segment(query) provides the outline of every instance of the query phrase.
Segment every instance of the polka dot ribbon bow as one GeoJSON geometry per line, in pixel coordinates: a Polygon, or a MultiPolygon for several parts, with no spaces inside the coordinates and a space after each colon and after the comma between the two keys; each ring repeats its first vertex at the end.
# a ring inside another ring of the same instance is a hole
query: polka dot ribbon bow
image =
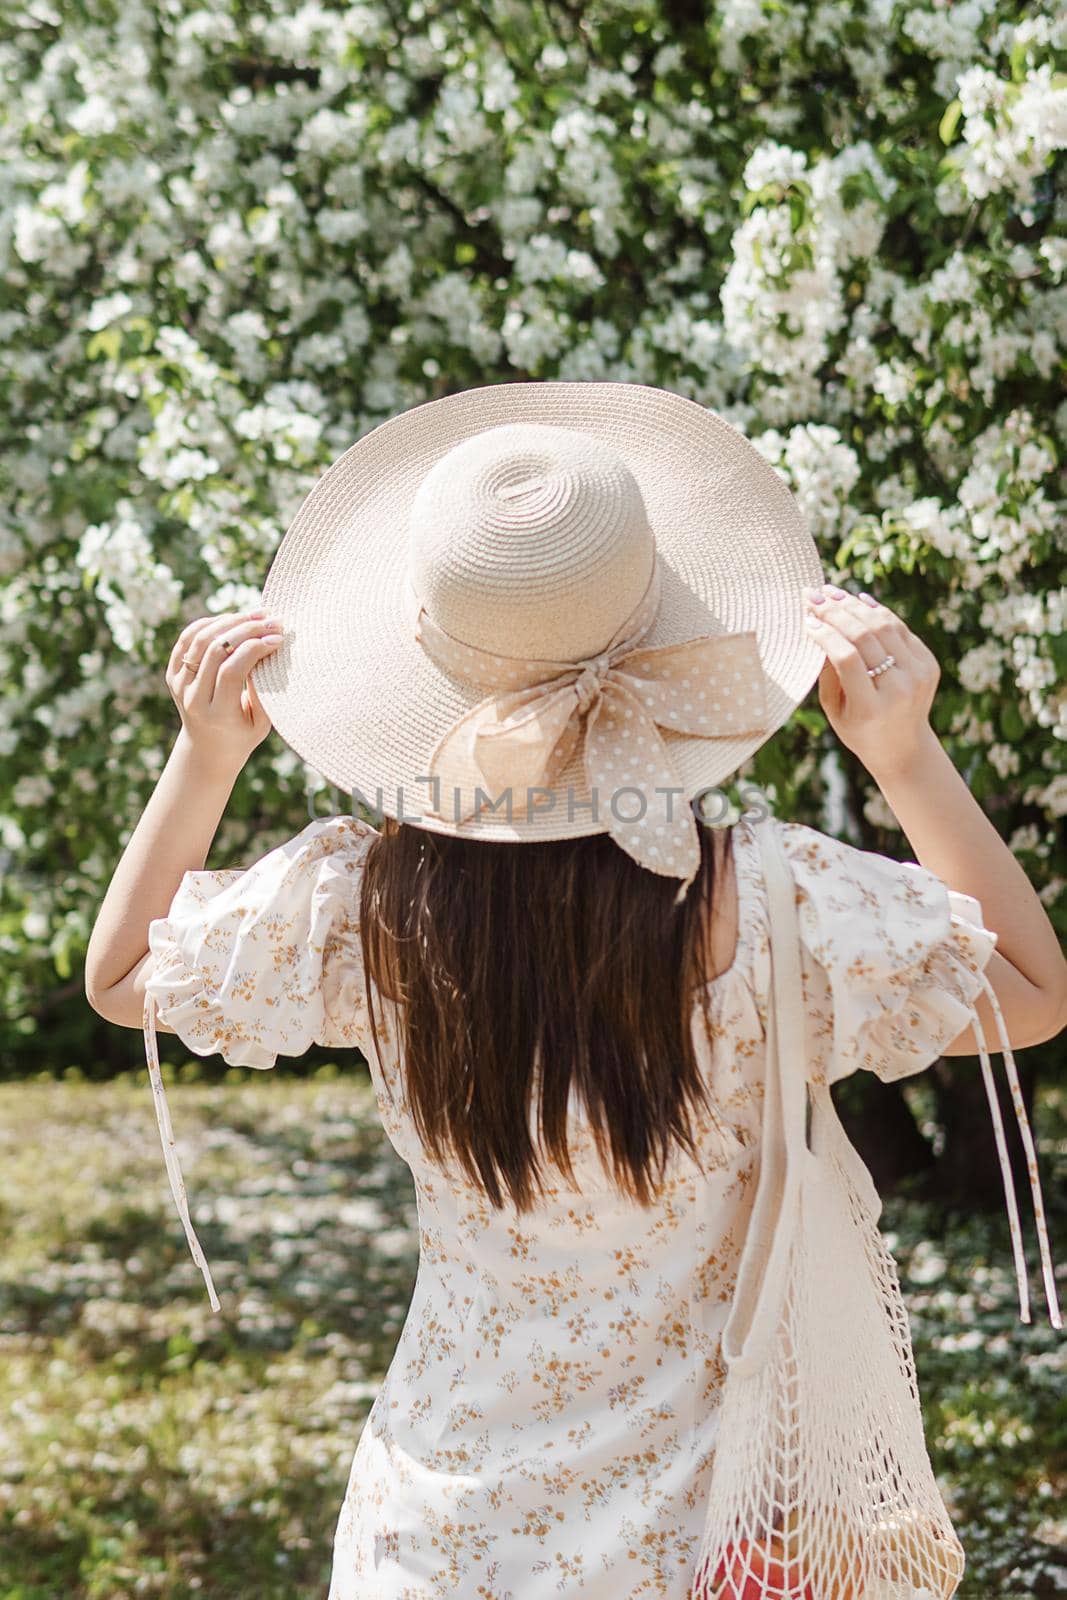
{"type": "Polygon", "coordinates": [[[516,813],[570,804],[570,813],[602,821],[619,846],[647,869],[683,880],[677,898],[680,903],[700,864],[696,821],[659,729],[709,738],[733,737],[764,730],[767,715],[765,680],[754,631],[706,635],[666,646],[636,648],[658,614],[661,576],[657,565],[642,600],[601,654],[577,662],[500,656],[454,639],[419,610],[415,636],[441,669],[492,692],[451,725],[431,753],[428,770],[434,815],[459,823],[487,803],[506,818],[509,799],[516,813]],[[588,797],[553,795],[550,785],[570,761],[583,734],[588,797]],[[540,803],[529,791],[544,790],[540,803]]]}

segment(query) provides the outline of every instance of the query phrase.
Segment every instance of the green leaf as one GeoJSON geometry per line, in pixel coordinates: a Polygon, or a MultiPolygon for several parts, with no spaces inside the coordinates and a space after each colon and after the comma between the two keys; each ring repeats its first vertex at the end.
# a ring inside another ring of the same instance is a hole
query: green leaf
{"type": "Polygon", "coordinates": [[[123,330],[121,325],[113,324],[98,331],[86,342],[86,353],[88,360],[95,360],[100,354],[111,360],[117,359],[122,345],[123,330]]]}
{"type": "Polygon", "coordinates": [[[946,108],[940,120],[938,132],[941,140],[945,145],[950,144],[954,138],[962,112],[961,102],[957,97],[946,108]]]}
{"type": "Polygon", "coordinates": [[[875,202],[881,202],[883,198],[879,191],[873,176],[869,171],[864,170],[849,175],[842,184],[841,189],[842,202],[846,210],[851,210],[864,199],[869,199],[875,202]]]}
{"type": "Polygon", "coordinates": [[[156,331],[155,325],[146,317],[135,316],[127,318],[124,324],[124,329],[127,335],[138,335],[137,339],[131,341],[131,347],[134,353],[139,353],[150,348],[154,342],[156,331]]]}
{"type": "Polygon", "coordinates": [[[1048,644],[1049,652],[1057,669],[1057,675],[1061,677],[1067,674],[1067,632],[1048,636],[1048,644]]]}

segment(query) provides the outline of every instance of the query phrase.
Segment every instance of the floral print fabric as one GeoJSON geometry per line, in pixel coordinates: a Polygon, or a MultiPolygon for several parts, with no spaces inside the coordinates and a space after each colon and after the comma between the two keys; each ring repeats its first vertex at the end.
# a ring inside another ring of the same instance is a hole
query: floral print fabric
{"type": "MultiPolygon", "coordinates": [[[[448,1596],[506,1600],[560,1594],[594,1600],[686,1600],[701,1538],[724,1370],[720,1347],[758,1177],[769,973],[767,909],[754,827],[743,819],[734,828],[739,933],[733,964],[708,984],[711,1036],[694,1007],[694,1042],[720,1116],[694,1128],[704,1172],[676,1149],[655,1206],[645,1211],[619,1193],[600,1163],[580,1105],[572,1101],[570,1139],[577,1185],[546,1166],[547,1191],[531,1214],[494,1210],[461,1172],[429,1163],[417,1138],[405,1096],[396,1029],[386,1026],[380,1058],[370,1047],[358,936],[360,866],[376,831],[354,818],[318,820],[246,872],[187,873],[168,917],[150,926],[156,969],[147,986],[161,1016],[195,1053],[262,1068],[315,1042],[358,1046],[367,1057],[385,1132],[414,1175],[421,1255],[410,1308],[390,1366],[358,1441],[335,1533],[329,1600],[420,1600],[448,1596]]],[[[889,1080],[924,1070],[965,1027],[997,936],[983,927],[980,905],[919,867],[858,850],[801,824],[776,822],[796,876],[811,1078],[831,1082],[861,1068],[889,1080]]]]}
{"type": "Polygon", "coordinates": [[[359,874],[365,852],[378,833],[361,820],[344,816],[316,821],[247,870],[187,871],[166,917],[149,925],[149,950],[156,959],[147,991],[156,998],[160,1018],[198,1055],[220,1054],[230,1064],[269,1069],[280,1055],[300,1056],[313,1044],[361,1047],[365,1007],[358,942],[359,874]]]}

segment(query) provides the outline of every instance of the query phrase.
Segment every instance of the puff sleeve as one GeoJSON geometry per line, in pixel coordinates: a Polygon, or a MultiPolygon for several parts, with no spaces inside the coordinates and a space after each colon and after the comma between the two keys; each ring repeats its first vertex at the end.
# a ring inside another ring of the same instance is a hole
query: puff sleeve
{"type": "Polygon", "coordinates": [[[210,1272],[192,1228],[159,1067],[155,1025],[157,1016],[198,1056],[219,1054],[230,1064],[269,1069],[280,1055],[300,1056],[314,1043],[340,1047],[358,1044],[366,1016],[366,994],[359,944],[359,902],[362,866],[369,846],[379,835],[371,825],[350,815],[318,819],[246,870],[186,872],[165,918],[152,920],[147,934],[153,961],[145,984],[144,1027],[146,1055],[168,1175],[194,1260],[201,1267],[214,1310],[220,1309],[210,1272]]]}
{"type": "Polygon", "coordinates": [[[972,1020],[972,1005],[983,986],[981,975],[995,947],[997,935],[984,927],[979,902],[949,888],[923,867],[859,849],[802,824],[779,823],[780,833],[795,879],[813,1074],[830,1083],[863,1068],[887,1082],[917,1073],[931,1065],[972,1020]]]}
{"type": "Polygon", "coordinates": [[[998,935],[984,926],[981,904],[970,895],[949,889],[938,877],[915,862],[904,862],[859,849],[802,824],[779,822],[779,833],[795,879],[811,1079],[829,1084],[862,1068],[889,1082],[924,1071],[968,1025],[975,1033],[1000,1163],[1012,1237],[1022,1321],[1031,1321],[1018,1209],[989,1051],[974,1001],[984,991],[993,1012],[1027,1162],[1052,1326],[1061,1326],[1035,1150],[1012,1052],[996,994],[985,973],[998,935]]]}

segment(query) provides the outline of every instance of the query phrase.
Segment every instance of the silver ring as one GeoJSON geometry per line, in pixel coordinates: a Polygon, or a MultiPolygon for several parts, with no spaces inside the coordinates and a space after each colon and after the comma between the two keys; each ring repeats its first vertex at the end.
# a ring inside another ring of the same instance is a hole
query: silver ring
{"type": "Polygon", "coordinates": [[[873,668],[867,669],[867,675],[873,679],[886,671],[891,667],[896,664],[896,658],[890,654],[885,657],[883,661],[873,668]]]}

